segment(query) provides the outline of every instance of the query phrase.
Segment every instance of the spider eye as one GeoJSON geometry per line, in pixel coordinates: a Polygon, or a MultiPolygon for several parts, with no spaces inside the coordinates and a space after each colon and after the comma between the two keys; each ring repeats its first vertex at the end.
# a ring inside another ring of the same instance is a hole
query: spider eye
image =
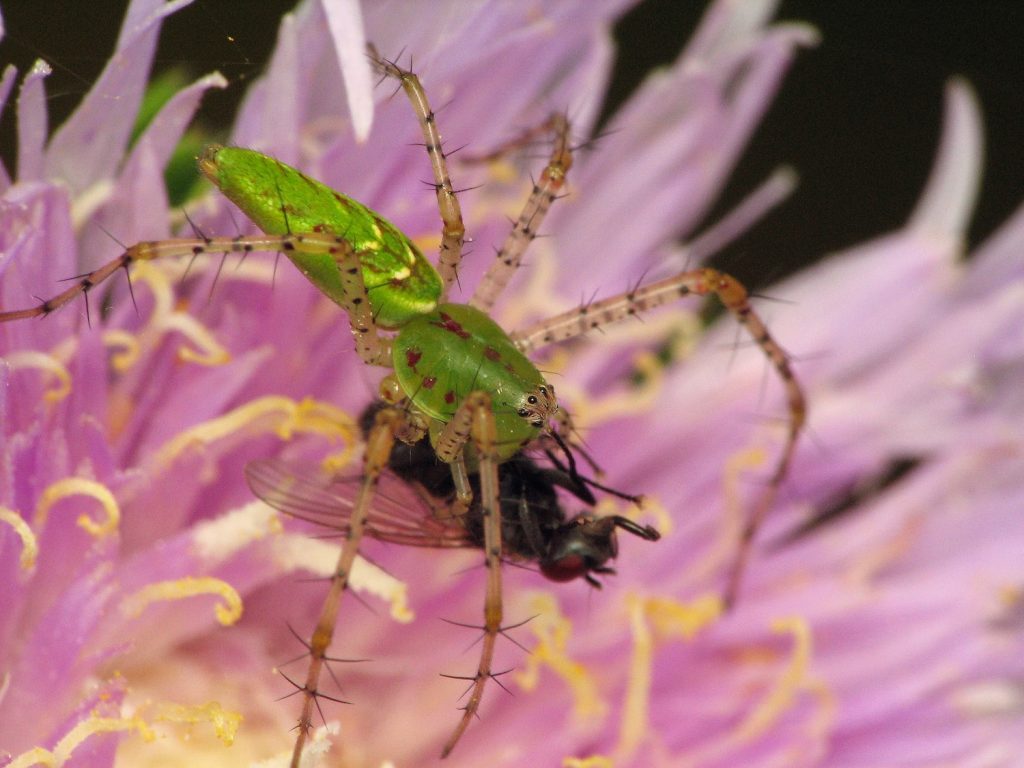
{"type": "Polygon", "coordinates": [[[537,403],[538,401],[536,397],[537,396],[531,395],[527,398],[527,402],[532,405],[537,403]]]}
{"type": "Polygon", "coordinates": [[[521,417],[525,418],[529,415],[529,411],[525,408],[520,408],[517,412],[517,414],[521,417]]]}
{"type": "Polygon", "coordinates": [[[542,394],[547,395],[547,389],[544,385],[540,385],[542,386],[539,386],[538,391],[542,394]]]}

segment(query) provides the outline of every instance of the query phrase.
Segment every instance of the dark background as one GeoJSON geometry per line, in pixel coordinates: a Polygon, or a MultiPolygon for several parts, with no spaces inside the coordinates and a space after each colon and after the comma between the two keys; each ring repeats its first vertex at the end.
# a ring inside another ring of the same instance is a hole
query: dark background
{"type": "MultiPolygon", "coordinates": [[[[763,285],[823,254],[895,228],[906,220],[927,177],[938,139],[944,84],[950,75],[963,74],[976,87],[983,109],[986,132],[986,165],[979,205],[969,234],[972,246],[1005,220],[1024,197],[1024,4],[1017,0],[984,0],[969,3],[928,0],[837,2],[783,0],[776,18],[809,21],[822,31],[822,44],[800,55],[771,111],[755,136],[713,217],[744,195],[782,162],[798,169],[802,183],[794,197],[716,261],[751,285],[763,285]]],[[[56,70],[47,83],[53,128],[73,109],[111,52],[126,0],[0,0],[7,34],[0,46],[0,64],[15,63],[23,73],[37,56],[46,58],[56,70]]],[[[156,66],[188,65],[196,76],[218,68],[234,83],[227,93],[207,96],[201,119],[211,126],[228,124],[238,97],[269,55],[280,15],[294,4],[293,0],[200,0],[166,22],[156,66]]],[[[672,61],[696,25],[707,3],[687,0],[646,0],[619,23],[620,57],[608,110],[625,98],[650,68],[672,61]]],[[[0,120],[0,154],[8,165],[13,155],[13,93],[0,120]]]]}

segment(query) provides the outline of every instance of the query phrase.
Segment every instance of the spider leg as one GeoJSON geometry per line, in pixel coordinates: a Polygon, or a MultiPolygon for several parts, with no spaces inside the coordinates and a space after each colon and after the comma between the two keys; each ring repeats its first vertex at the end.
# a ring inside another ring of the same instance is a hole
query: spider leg
{"type": "Polygon", "coordinates": [[[469,422],[469,434],[478,456],[480,483],[480,504],[484,522],[484,548],[487,577],[484,611],[483,635],[480,660],[472,682],[469,700],[463,708],[463,714],[455,729],[445,744],[441,756],[446,758],[452,751],[478,710],[487,681],[493,677],[492,666],[496,641],[502,630],[501,624],[503,616],[501,570],[502,547],[501,532],[501,513],[498,474],[497,430],[490,396],[483,392],[474,392],[467,397],[460,407],[457,417],[464,414],[469,422]]]}
{"type": "Polygon", "coordinates": [[[328,660],[327,652],[332,641],[341,601],[354,562],[357,555],[380,474],[387,465],[400,421],[400,413],[393,409],[383,409],[377,414],[374,425],[367,438],[364,460],[363,477],[342,548],[332,576],[330,589],[322,607],[320,615],[307,647],[310,661],[305,681],[300,689],[303,699],[303,706],[299,719],[296,739],[290,764],[292,768],[299,768],[303,751],[311,727],[313,711],[318,699],[324,696],[318,688],[321,671],[328,660]]]}
{"type": "Polygon", "coordinates": [[[550,129],[554,134],[554,145],[547,165],[533,188],[525,206],[475,291],[470,301],[470,305],[485,312],[489,311],[500,294],[518,268],[529,245],[535,237],[544,218],[563,187],[572,164],[572,149],[569,136],[570,128],[568,120],[564,114],[555,114],[549,119],[550,129]]]}
{"type": "Polygon", "coordinates": [[[444,289],[443,302],[456,279],[465,237],[465,228],[459,203],[450,178],[440,133],[436,124],[436,116],[430,106],[424,89],[417,75],[380,56],[371,44],[367,50],[372,63],[381,75],[398,80],[409,99],[421,128],[427,153],[431,163],[438,206],[442,223],[442,234],[438,260],[438,271],[442,278],[444,289]]]}
{"type": "Polygon", "coordinates": [[[359,257],[344,238],[324,234],[290,234],[172,239],[140,242],[128,248],[117,257],[92,271],[75,277],[73,285],[59,294],[28,308],[0,312],[0,323],[48,315],[80,296],[87,297],[89,292],[122,269],[127,272],[133,263],[185,256],[193,257],[208,253],[236,253],[244,256],[257,251],[310,254],[326,254],[333,258],[339,271],[342,295],[333,297],[348,314],[358,353],[366,364],[379,365],[389,360],[390,348],[387,340],[379,335],[365,287],[359,257]]]}
{"type": "Polygon", "coordinates": [[[733,277],[708,267],[687,271],[626,293],[579,307],[510,334],[520,349],[528,353],[546,345],[574,338],[587,332],[622,320],[688,295],[715,295],[753,339],[775,370],[784,387],[788,409],[788,427],[784,445],[766,486],[752,507],[742,532],[734,565],[728,579],[724,595],[725,607],[731,607],[735,602],[752,541],[791,465],[797,441],[806,420],[807,409],[805,397],[785,352],[772,336],[764,322],[751,306],[746,288],[733,277]]]}

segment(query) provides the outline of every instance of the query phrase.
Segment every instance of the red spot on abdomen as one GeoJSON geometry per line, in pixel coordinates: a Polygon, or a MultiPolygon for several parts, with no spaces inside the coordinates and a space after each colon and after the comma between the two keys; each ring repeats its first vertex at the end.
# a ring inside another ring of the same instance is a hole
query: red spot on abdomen
{"type": "Polygon", "coordinates": [[[437,381],[436,377],[431,376],[423,378],[422,385],[423,389],[431,390],[435,386],[437,381]]]}
{"type": "Polygon", "coordinates": [[[453,333],[463,339],[469,339],[471,334],[464,329],[459,323],[446,313],[440,313],[441,322],[432,323],[442,329],[453,333]]]}
{"type": "Polygon", "coordinates": [[[405,351],[406,365],[415,372],[416,366],[422,357],[422,351],[415,347],[411,347],[405,351]]]}
{"type": "Polygon", "coordinates": [[[450,390],[445,393],[444,398],[446,404],[452,404],[455,400],[455,395],[454,391],[450,390]]]}
{"type": "Polygon", "coordinates": [[[484,350],[484,355],[488,360],[493,361],[497,361],[501,359],[501,354],[497,350],[490,346],[486,346],[484,350]]]}

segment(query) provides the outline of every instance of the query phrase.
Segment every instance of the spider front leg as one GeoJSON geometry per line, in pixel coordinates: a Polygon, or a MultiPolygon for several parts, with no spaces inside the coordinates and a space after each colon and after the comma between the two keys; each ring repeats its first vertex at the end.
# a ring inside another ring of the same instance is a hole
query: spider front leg
{"type": "Polygon", "coordinates": [[[438,260],[438,270],[444,283],[442,302],[457,278],[465,236],[465,228],[462,217],[461,208],[451,182],[441,137],[436,124],[436,116],[430,106],[424,89],[417,75],[380,56],[373,44],[368,46],[368,54],[374,66],[381,75],[398,80],[409,99],[421,128],[427,153],[431,163],[438,206],[442,222],[442,237],[438,260]]]}
{"type": "Polygon", "coordinates": [[[442,750],[442,758],[447,757],[452,751],[478,710],[487,680],[493,676],[491,670],[497,637],[500,632],[503,615],[501,572],[502,543],[498,469],[497,429],[491,398],[487,393],[476,391],[465,398],[451,421],[445,426],[436,448],[439,458],[450,461],[454,459],[454,452],[461,452],[470,439],[476,452],[480,483],[480,505],[483,522],[485,563],[487,568],[487,581],[481,654],[476,674],[470,679],[472,683],[469,700],[464,708],[463,715],[442,750]]]}
{"type": "Polygon", "coordinates": [[[554,133],[554,145],[547,165],[533,188],[525,206],[475,291],[470,301],[470,305],[484,312],[488,312],[519,266],[529,245],[537,235],[538,230],[550,207],[557,198],[564,185],[572,163],[572,148],[569,142],[570,126],[565,114],[554,114],[545,125],[554,133]]]}
{"type": "MultiPolygon", "coordinates": [[[[70,288],[29,308],[0,312],[0,323],[49,315],[82,295],[86,300],[86,315],[90,318],[88,293],[122,269],[130,276],[130,266],[138,262],[179,257],[195,258],[204,254],[239,254],[243,257],[251,253],[263,251],[285,253],[308,275],[321,269],[335,273],[335,284],[330,291],[318,283],[325,292],[347,312],[359,356],[368,364],[379,365],[386,362],[390,352],[386,339],[380,337],[364,283],[360,258],[350,242],[340,237],[319,234],[257,235],[252,236],[187,238],[140,242],[128,248],[118,257],[90,272],[76,277],[70,288]]],[[[211,148],[206,155],[211,158],[218,148],[211,148]]]]}
{"type": "Polygon", "coordinates": [[[235,253],[244,256],[256,251],[284,253],[310,282],[347,312],[357,348],[364,363],[389,366],[390,341],[380,336],[377,328],[396,329],[437,306],[443,284],[437,272],[403,233],[376,212],[275,159],[247,149],[215,146],[208,148],[199,160],[199,169],[266,234],[223,238],[201,237],[142,242],[132,246],[115,259],[89,273],[76,277],[73,286],[52,298],[25,309],[0,312],[0,322],[47,315],[96,287],[121,269],[128,270],[134,262],[176,257],[196,257],[202,254],[235,253]]]}
{"type": "Polygon", "coordinates": [[[743,528],[734,565],[728,579],[724,595],[725,608],[731,607],[735,602],[752,541],[791,465],[798,437],[806,421],[806,401],[801,387],[792,370],[788,357],[751,306],[744,286],[730,276],[710,268],[687,271],[627,293],[587,305],[540,322],[512,334],[512,338],[519,348],[526,353],[547,345],[579,336],[588,331],[608,325],[690,294],[703,295],[714,294],[745,329],[774,367],[785,388],[789,414],[787,436],[779,458],[763,492],[757,500],[743,528]]]}

